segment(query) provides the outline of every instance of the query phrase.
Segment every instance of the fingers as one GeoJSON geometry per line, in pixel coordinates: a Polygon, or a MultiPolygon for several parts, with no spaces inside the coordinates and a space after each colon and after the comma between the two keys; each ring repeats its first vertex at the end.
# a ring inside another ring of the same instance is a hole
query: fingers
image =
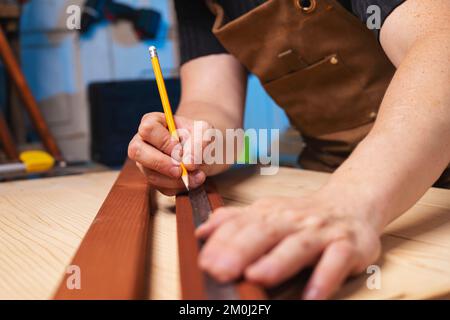
{"type": "Polygon", "coordinates": [[[177,162],[183,161],[185,166],[188,171],[193,171],[198,170],[203,162],[203,148],[211,142],[203,139],[205,131],[213,127],[204,121],[194,121],[180,117],[175,117],[177,128],[177,133],[182,143],[182,146],[179,141],[172,136],[167,127],[164,114],[155,112],[147,114],[143,117],[138,130],[138,136],[146,143],[152,145],[155,149],[159,150],[163,153],[172,157],[177,162]]]}
{"type": "Polygon", "coordinates": [[[171,155],[173,150],[175,146],[179,144],[177,140],[173,138],[166,126],[166,121],[164,115],[161,113],[149,113],[144,116],[138,129],[138,133],[142,139],[144,141],[153,146],[167,155],[171,155]]]}
{"type": "Polygon", "coordinates": [[[205,182],[206,176],[204,167],[200,166],[202,163],[203,139],[203,131],[212,127],[203,121],[194,121],[180,117],[174,117],[178,128],[177,133],[187,147],[185,148],[169,131],[166,124],[165,114],[156,112],[147,114],[143,117],[137,133],[130,143],[128,150],[129,157],[137,162],[140,166],[141,171],[146,175],[150,184],[166,194],[175,194],[185,189],[180,180],[182,172],[180,165],[181,160],[186,161],[185,166],[189,173],[189,188],[196,188],[205,182]],[[197,149],[200,150],[200,158],[194,161],[194,153],[197,149]]]}
{"type": "Polygon", "coordinates": [[[252,206],[241,208],[225,208],[217,210],[211,218],[196,230],[196,235],[201,239],[209,238],[199,256],[199,266],[221,282],[233,281],[243,274],[251,281],[257,282],[265,286],[274,286],[290,278],[306,267],[317,264],[304,293],[304,299],[324,299],[333,295],[350,273],[360,271],[379,254],[379,238],[371,225],[358,218],[325,212],[321,205],[311,207],[311,203],[305,203],[302,199],[272,198],[255,202],[252,206]]]}
{"type": "Polygon", "coordinates": [[[341,240],[330,244],[325,250],[309,281],[304,293],[303,298],[309,300],[319,300],[329,298],[341,285],[352,270],[353,268],[353,261],[355,261],[355,257],[353,247],[347,240],[341,240]]]}
{"type": "Polygon", "coordinates": [[[203,162],[203,154],[204,148],[211,142],[203,138],[206,130],[213,129],[207,122],[201,121],[195,121],[192,130],[189,135],[183,137],[182,142],[183,140],[183,158],[182,160],[186,167],[189,171],[197,169],[203,162]]]}
{"type": "Polygon", "coordinates": [[[146,143],[137,135],[136,135],[130,143],[128,151],[128,154],[131,159],[141,164],[148,169],[155,171],[163,175],[173,178],[180,178],[182,173],[181,168],[179,163],[177,164],[172,158],[165,154],[160,151],[154,147],[146,143]]]}
{"type": "Polygon", "coordinates": [[[185,188],[183,183],[181,179],[176,179],[165,176],[155,171],[147,169],[141,165],[140,164],[141,169],[144,173],[146,177],[148,182],[153,186],[157,186],[159,188],[166,189],[170,189],[181,190],[185,188]]]}
{"type": "Polygon", "coordinates": [[[248,223],[245,217],[239,217],[226,222],[212,234],[205,246],[200,256],[200,266],[214,277],[220,281],[225,282],[233,280],[241,275],[247,266],[269,250],[281,240],[289,232],[289,228],[279,224],[266,225],[263,223],[248,223]]]}
{"type": "MultiPolygon", "coordinates": [[[[155,187],[161,192],[166,195],[170,196],[175,195],[185,190],[185,186],[180,178],[173,178],[165,176],[157,172],[144,167],[138,163],[136,164],[146,177],[150,185],[155,187]]],[[[205,182],[206,176],[204,172],[199,170],[193,172],[189,174],[189,186],[192,188],[196,188],[205,182]]]]}
{"type": "Polygon", "coordinates": [[[265,286],[273,286],[293,276],[301,270],[306,267],[313,264],[325,246],[323,239],[312,232],[305,232],[298,234],[294,234],[288,237],[284,240],[270,252],[245,270],[245,276],[251,281],[263,284],[265,286]]]}
{"type": "Polygon", "coordinates": [[[226,221],[236,216],[240,212],[238,208],[229,207],[225,208],[223,207],[218,209],[212,214],[208,220],[196,229],[195,233],[198,238],[204,239],[208,237],[222,224],[226,221]]]}
{"type": "Polygon", "coordinates": [[[206,178],[206,174],[201,170],[196,170],[192,172],[189,172],[188,176],[189,180],[189,187],[190,189],[194,189],[200,186],[205,182],[206,178]]]}

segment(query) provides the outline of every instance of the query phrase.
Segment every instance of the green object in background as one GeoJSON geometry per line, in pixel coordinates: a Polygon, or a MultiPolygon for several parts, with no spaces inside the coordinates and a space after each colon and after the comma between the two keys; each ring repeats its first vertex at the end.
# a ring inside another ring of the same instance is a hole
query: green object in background
{"type": "Polygon", "coordinates": [[[250,145],[249,140],[250,142],[249,136],[245,135],[244,140],[244,163],[246,164],[250,164],[250,145]]]}
{"type": "Polygon", "coordinates": [[[239,158],[238,163],[243,164],[251,164],[250,155],[250,137],[247,135],[245,135],[244,138],[244,149],[239,158]]]}

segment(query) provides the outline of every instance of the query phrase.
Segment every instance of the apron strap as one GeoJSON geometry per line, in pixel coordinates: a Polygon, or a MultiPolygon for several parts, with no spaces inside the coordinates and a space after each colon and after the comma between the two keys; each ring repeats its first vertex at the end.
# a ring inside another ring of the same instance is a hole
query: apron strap
{"type": "Polygon", "coordinates": [[[225,24],[225,12],[222,6],[214,0],[205,0],[205,2],[207,6],[213,15],[217,16],[213,25],[213,30],[217,30],[225,24]]]}

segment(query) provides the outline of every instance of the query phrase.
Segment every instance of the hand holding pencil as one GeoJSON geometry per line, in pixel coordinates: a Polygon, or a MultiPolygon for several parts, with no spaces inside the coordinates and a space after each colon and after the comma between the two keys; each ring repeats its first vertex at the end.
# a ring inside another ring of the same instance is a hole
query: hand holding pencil
{"type": "MultiPolygon", "coordinates": [[[[168,128],[173,138],[179,142],[179,137],[176,130],[177,130],[174,119],[167,92],[160,65],[156,49],[153,45],[149,49],[152,64],[162,104],[168,128]]],[[[186,168],[181,161],[180,165],[182,172],[181,178],[188,191],[189,189],[188,174],[186,168]]]]}
{"type": "MultiPolygon", "coordinates": [[[[159,92],[165,113],[159,112],[152,112],[144,115],[138,129],[138,131],[130,143],[128,151],[129,157],[136,162],[138,167],[147,178],[152,187],[158,190],[163,194],[171,196],[186,191],[186,183],[190,189],[194,189],[203,184],[210,169],[206,164],[193,163],[193,144],[200,143],[204,147],[208,144],[206,141],[204,146],[202,141],[195,141],[193,131],[195,121],[192,119],[172,114],[168,97],[158,60],[153,58],[152,63],[155,68],[155,76],[158,84],[159,92]],[[179,151],[181,146],[179,137],[183,143],[183,151],[181,155],[179,151]],[[182,136],[178,137],[176,129],[180,131],[182,136]]],[[[203,121],[205,131],[212,126],[203,121]]],[[[150,86],[149,90],[153,90],[150,86]]]]}

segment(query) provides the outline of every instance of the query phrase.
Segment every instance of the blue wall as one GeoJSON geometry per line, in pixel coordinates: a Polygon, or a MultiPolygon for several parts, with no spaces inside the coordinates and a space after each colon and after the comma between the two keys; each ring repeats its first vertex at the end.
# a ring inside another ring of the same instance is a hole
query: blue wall
{"type": "MultiPolygon", "coordinates": [[[[71,96],[80,95],[85,97],[86,87],[90,82],[149,78],[153,77],[147,49],[150,44],[157,46],[165,76],[178,74],[178,57],[173,14],[171,0],[121,0],[121,2],[138,7],[146,7],[158,10],[162,13],[163,23],[156,40],[144,42],[137,39],[131,27],[126,24],[112,25],[105,23],[99,25],[86,37],[79,38],[77,32],[66,30],[65,23],[67,18],[66,7],[72,4],[83,4],[82,0],[32,0],[25,8],[21,23],[22,30],[21,41],[22,65],[33,92],[38,101],[46,101],[63,94],[71,96]]],[[[286,116],[265,93],[256,78],[250,76],[245,121],[245,128],[278,128],[284,131],[289,125],[286,116]]],[[[62,123],[58,129],[58,121],[53,108],[46,116],[54,117],[55,130],[63,135],[62,123]]],[[[83,109],[80,101],[66,107],[67,111],[73,108],[83,109]]],[[[78,127],[85,119],[77,122],[78,127]]],[[[74,127],[71,133],[78,130],[74,127]]]]}

